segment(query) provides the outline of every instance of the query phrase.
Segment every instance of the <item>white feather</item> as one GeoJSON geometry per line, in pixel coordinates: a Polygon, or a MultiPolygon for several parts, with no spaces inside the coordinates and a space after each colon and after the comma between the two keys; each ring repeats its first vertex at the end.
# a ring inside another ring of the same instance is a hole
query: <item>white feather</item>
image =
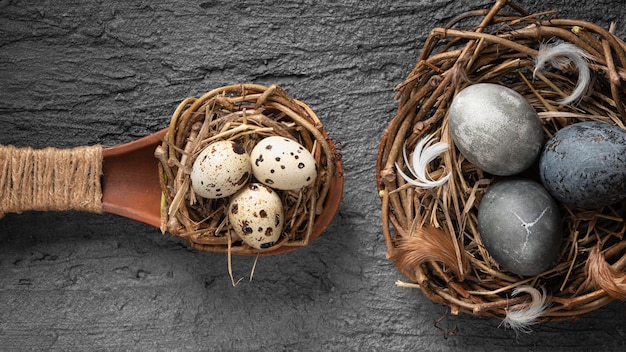
{"type": "Polygon", "coordinates": [[[518,287],[513,290],[512,295],[513,297],[522,292],[530,294],[532,300],[530,305],[524,308],[516,308],[508,310],[505,318],[502,323],[505,327],[510,328],[517,333],[521,332],[530,333],[532,325],[537,324],[537,319],[542,316],[551,304],[546,303],[547,297],[545,290],[542,287],[542,292],[530,286],[523,285],[518,287]]]}
{"type": "Polygon", "coordinates": [[[404,161],[413,177],[410,177],[404,173],[396,162],[396,167],[401,176],[408,182],[416,186],[424,188],[433,188],[443,185],[448,179],[450,174],[445,175],[440,179],[436,181],[429,179],[426,174],[428,164],[449,148],[448,143],[440,142],[433,144],[432,135],[427,135],[419,140],[413,153],[412,159],[412,163],[409,163],[405,145],[403,149],[403,155],[404,161]]]}
{"type": "Polygon", "coordinates": [[[557,67],[566,65],[572,62],[576,67],[578,71],[578,79],[575,88],[569,97],[558,101],[561,104],[565,105],[577,101],[586,92],[591,81],[589,66],[587,62],[591,57],[585,51],[573,44],[569,43],[560,43],[555,45],[541,44],[536,59],[535,68],[533,72],[533,78],[538,70],[543,69],[546,62],[550,62],[553,67],[557,67]]]}

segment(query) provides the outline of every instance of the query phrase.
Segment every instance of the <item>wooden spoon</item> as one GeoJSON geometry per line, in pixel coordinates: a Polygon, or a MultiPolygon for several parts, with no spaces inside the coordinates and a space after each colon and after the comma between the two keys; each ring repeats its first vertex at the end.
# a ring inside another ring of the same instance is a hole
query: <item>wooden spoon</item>
{"type": "MultiPolygon", "coordinates": [[[[154,156],[155,148],[162,143],[168,129],[164,129],[135,141],[103,149],[103,158],[101,184],[102,196],[102,208],[104,212],[114,214],[145,223],[159,229],[161,220],[160,210],[162,190],[159,182],[158,165],[159,161],[154,156]]],[[[327,227],[331,222],[339,207],[343,189],[343,173],[341,163],[338,159],[336,163],[336,170],[323,212],[316,216],[311,240],[317,238],[327,227]]],[[[288,246],[282,246],[273,251],[263,252],[259,255],[272,255],[292,251],[300,247],[288,246]]]]}

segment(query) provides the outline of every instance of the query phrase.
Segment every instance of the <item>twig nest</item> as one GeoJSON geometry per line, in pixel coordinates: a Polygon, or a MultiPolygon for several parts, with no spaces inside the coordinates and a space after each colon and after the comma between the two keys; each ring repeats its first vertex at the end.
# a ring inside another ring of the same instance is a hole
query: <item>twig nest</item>
{"type": "MultiPolygon", "coordinates": [[[[575,319],[616,299],[626,299],[626,201],[622,196],[599,208],[585,209],[557,200],[558,220],[562,230],[544,246],[550,250],[550,264],[542,265],[531,272],[519,271],[495,252],[479,225],[479,211],[490,189],[512,177],[529,180],[541,185],[538,159],[516,176],[508,176],[481,164],[462,149],[463,142],[453,139],[455,127],[451,103],[467,89],[485,83],[513,90],[532,106],[539,118],[542,144],[568,125],[596,120],[624,132],[626,121],[626,108],[624,104],[626,73],[626,44],[609,30],[589,22],[558,18],[553,11],[533,15],[511,1],[499,0],[491,9],[460,14],[443,28],[434,28],[425,42],[416,65],[407,78],[396,87],[399,109],[382,136],[376,167],[378,189],[382,202],[382,230],[389,257],[403,274],[431,300],[448,306],[454,315],[460,312],[501,318],[523,330],[531,324],[541,321],[575,319]],[[417,167],[406,151],[420,150],[425,137],[447,145],[423,160],[413,180],[406,180],[407,171],[417,167]],[[525,310],[540,307],[532,314],[525,310]]],[[[517,226],[522,236],[546,219],[543,210],[527,218],[512,206],[502,204],[495,206],[508,226],[517,226]]],[[[516,140],[516,150],[537,149],[537,137],[516,140]]],[[[590,160],[599,155],[595,152],[587,159],[573,162],[569,167],[582,169],[595,163],[590,160]]],[[[469,123],[478,123],[483,117],[479,114],[462,116],[469,123]]],[[[510,119],[503,119],[507,128],[515,123],[510,119]]],[[[493,148],[505,148],[494,144],[493,148]]]]}
{"type": "Polygon", "coordinates": [[[174,112],[164,141],[154,153],[160,159],[159,172],[163,194],[161,209],[161,229],[189,241],[193,248],[213,252],[247,255],[283,253],[308,244],[322,233],[332,220],[338,209],[343,189],[342,167],[340,157],[318,118],[308,106],[292,97],[281,88],[275,85],[268,87],[251,84],[242,84],[223,87],[211,91],[198,98],[186,98],[174,112]]]}

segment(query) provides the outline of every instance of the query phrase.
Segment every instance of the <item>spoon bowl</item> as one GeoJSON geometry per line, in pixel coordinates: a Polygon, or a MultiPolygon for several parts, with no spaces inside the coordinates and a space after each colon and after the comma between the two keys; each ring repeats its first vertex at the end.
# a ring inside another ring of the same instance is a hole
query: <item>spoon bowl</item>
{"type": "Polygon", "coordinates": [[[154,156],[154,150],[162,141],[168,129],[163,129],[157,132],[137,140],[104,149],[103,154],[102,196],[103,210],[108,213],[114,214],[145,223],[158,228],[160,224],[160,212],[161,190],[158,175],[158,161],[154,156]]]}

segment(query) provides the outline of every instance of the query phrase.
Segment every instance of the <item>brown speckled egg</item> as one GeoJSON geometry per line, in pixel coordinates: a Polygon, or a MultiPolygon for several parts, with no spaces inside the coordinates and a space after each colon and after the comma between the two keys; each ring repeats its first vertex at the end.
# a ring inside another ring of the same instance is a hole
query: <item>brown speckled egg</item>
{"type": "Polygon", "coordinates": [[[226,140],[212,143],[202,150],[192,165],[190,176],[192,189],[198,195],[204,198],[211,199],[223,198],[232,195],[244,186],[250,178],[251,172],[250,157],[242,146],[232,141],[224,141],[226,140]]]}
{"type": "Polygon", "coordinates": [[[317,167],[316,162],[311,153],[304,147],[296,141],[280,136],[272,136],[263,139],[257,143],[250,155],[252,163],[252,171],[256,179],[260,182],[275,189],[284,190],[295,190],[309,185],[313,183],[317,175],[317,167]]]}
{"type": "Polygon", "coordinates": [[[258,249],[268,248],[274,245],[280,237],[284,226],[283,209],[282,203],[277,193],[269,187],[259,183],[251,183],[232,196],[228,208],[228,218],[231,225],[236,234],[247,244],[252,247],[258,249]]]}

